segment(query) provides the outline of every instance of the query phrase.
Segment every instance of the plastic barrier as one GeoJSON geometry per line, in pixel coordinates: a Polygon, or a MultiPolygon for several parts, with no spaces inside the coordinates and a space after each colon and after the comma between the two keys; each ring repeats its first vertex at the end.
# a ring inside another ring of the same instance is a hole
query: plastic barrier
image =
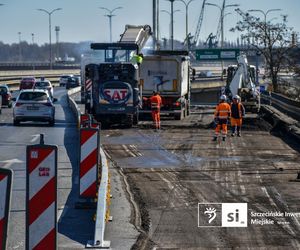
{"type": "Polygon", "coordinates": [[[26,151],[27,158],[26,167],[27,171],[26,194],[26,249],[44,249],[51,250],[57,248],[57,146],[44,144],[43,136],[42,134],[40,144],[27,146],[27,153],[26,151]]]}
{"type": "Polygon", "coordinates": [[[99,149],[99,128],[81,128],[80,131],[80,171],[79,175],[80,181],[79,179],[80,198],[96,198],[98,177],[99,149]]]}
{"type": "Polygon", "coordinates": [[[11,190],[12,186],[12,178],[13,174],[12,170],[8,169],[0,168],[0,250],[5,250],[6,248],[7,239],[8,233],[7,234],[8,228],[9,215],[10,207],[11,190]]]}
{"type": "Polygon", "coordinates": [[[81,128],[88,127],[90,123],[91,119],[92,121],[91,115],[87,114],[80,114],[80,126],[81,128]]]}

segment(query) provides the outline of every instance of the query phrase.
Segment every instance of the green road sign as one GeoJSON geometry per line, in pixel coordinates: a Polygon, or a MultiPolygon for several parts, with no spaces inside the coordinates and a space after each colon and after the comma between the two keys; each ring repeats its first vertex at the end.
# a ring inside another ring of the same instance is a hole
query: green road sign
{"type": "Polygon", "coordinates": [[[238,49],[199,49],[197,50],[196,51],[196,60],[235,60],[240,53],[240,50],[238,49]]]}

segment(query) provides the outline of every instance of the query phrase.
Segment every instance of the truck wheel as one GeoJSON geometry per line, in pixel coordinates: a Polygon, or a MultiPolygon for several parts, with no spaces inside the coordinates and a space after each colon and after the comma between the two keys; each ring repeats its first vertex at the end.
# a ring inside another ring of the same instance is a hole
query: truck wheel
{"type": "Polygon", "coordinates": [[[189,116],[190,114],[190,107],[189,103],[187,103],[186,108],[186,115],[189,116]]]}
{"type": "Polygon", "coordinates": [[[49,126],[54,126],[55,122],[55,120],[53,118],[50,122],[49,120],[49,126]]]}
{"type": "Polygon", "coordinates": [[[181,110],[180,114],[174,114],[174,119],[177,120],[182,120],[184,117],[184,110],[181,110]]]}
{"type": "Polygon", "coordinates": [[[139,116],[140,115],[136,114],[134,115],[133,116],[133,125],[138,125],[139,120],[139,116]]]}
{"type": "Polygon", "coordinates": [[[19,121],[14,119],[13,122],[14,127],[15,126],[19,126],[20,124],[20,122],[19,121]]]}

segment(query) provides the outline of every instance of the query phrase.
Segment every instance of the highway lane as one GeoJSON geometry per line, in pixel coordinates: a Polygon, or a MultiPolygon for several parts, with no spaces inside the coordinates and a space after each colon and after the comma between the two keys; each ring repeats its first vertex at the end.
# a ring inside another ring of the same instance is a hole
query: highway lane
{"type": "Polygon", "coordinates": [[[42,123],[24,123],[19,127],[12,126],[12,109],[3,108],[3,113],[0,117],[0,166],[10,168],[14,170],[14,174],[10,222],[9,226],[8,249],[24,249],[25,239],[25,163],[26,145],[35,144],[39,142],[39,133],[45,133],[45,143],[58,145],[58,233],[58,243],[59,249],[82,249],[88,240],[92,239],[93,235],[93,225],[94,223],[92,219],[94,211],[90,210],[74,210],[74,204],[77,200],[78,188],[78,168],[77,164],[78,150],[78,132],[76,126],[76,122],[71,111],[67,105],[66,92],[64,88],[55,88],[55,96],[59,101],[55,104],[56,110],[56,123],[54,127],[50,127],[46,124],[42,123]]]}
{"type": "Polygon", "coordinates": [[[158,132],[141,127],[137,129],[117,129],[103,130],[102,142],[106,151],[113,160],[114,166],[122,171],[130,186],[142,219],[141,226],[144,231],[136,245],[137,249],[147,249],[151,247],[158,249],[170,249],[227,248],[300,249],[300,218],[286,217],[271,217],[274,221],[274,225],[258,225],[250,224],[251,220],[256,218],[249,215],[247,228],[198,228],[198,203],[232,202],[237,203],[243,202],[248,203],[249,212],[299,212],[299,182],[294,181],[300,168],[299,163],[300,159],[299,145],[294,145],[295,149],[287,144],[279,138],[271,135],[266,124],[262,120],[255,118],[248,120],[242,138],[228,138],[227,142],[219,144],[212,142],[213,131],[205,128],[213,117],[204,114],[196,114],[197,118],[192,118],[191,126],[182,127],[162,122],[163,129],[158,132]],[[198,127],[194,126],[197,120],[198,127]]]}

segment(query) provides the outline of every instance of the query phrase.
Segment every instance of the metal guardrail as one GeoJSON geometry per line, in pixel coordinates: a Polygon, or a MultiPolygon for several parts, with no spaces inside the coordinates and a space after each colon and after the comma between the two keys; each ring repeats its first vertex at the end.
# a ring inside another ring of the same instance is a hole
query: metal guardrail
{"type": "MultiPolygon", "coordinates": [[[[104,241],[105,226],[108,219],[109,215],[107,207],[108,199],[110,199],[109,188],[108,162],[105,154],[102,148],[100,148],[101,170],[101,180],[98,191],[97,205],[96,216],[94,236],[94,239],[88,242],[86,248],[110,248],[110,241],[104,241]]],[[[73,113],[76,115],[77,119],[78,127],[80,126],[80,116],[81,112],[78,106],[71,96],[79,92],[80,92],[81,86],[67,91],[67,96],[70,108],[71,108],[73,113]]]]}
{"type": "Polygon", "coordinates": [[[0,71],[0,84],[6,84],[10,86],[8,87],[15,89],[19,86],[20,82],[23,77],[33,76],[37,79],[43,77],[46,79],[51,81],[52,83],[57,84],[59,81],[60,76],[66,74],[79,74],[79,70],[63,69],[65,70],[40,70],[32,71],[34,70],[13,71],[0,71]]]}
{"type": "Polygon", "coordinates": [[[269,105],[273,106],[282,112],[287,114],[293,118],[299,121],[300,121],[300,102],[293,100],[279,94],[273,93],[270,94],[266,92],[261,94],[261,97],[264,103],[269,105]]]}

